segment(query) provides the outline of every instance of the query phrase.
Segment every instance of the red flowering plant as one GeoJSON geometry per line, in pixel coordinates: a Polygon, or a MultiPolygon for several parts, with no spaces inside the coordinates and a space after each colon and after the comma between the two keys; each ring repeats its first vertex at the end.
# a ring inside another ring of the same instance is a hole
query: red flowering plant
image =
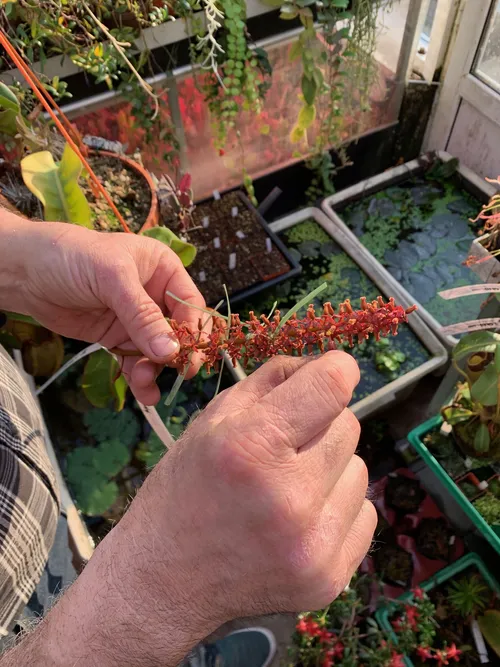
{"type": "MultiPolygon", "coordinates": [[[[435,623],[433,619],[435,607],[422,592],[422,597],[415,597],[411,604],[404,605],[395,618],[399,622],[395,631],[397,642],[382,630],[372,618],[373,606],[371,595],[373,580],[365,576],[355,578],[348,589],[341,594],[328,608],[320,612],[307,612],[298,616],[292,645],[289,650],[291,661],[288,666],[313,667],[360,667],[404,667],[405,655],[417,655],[421,660],[428,652],[435,662],[439,652],[429,649],[427,645],[432,643],[435,632],[435,623]]],[[[452,651],[444,648],[441,653],[449,656],[456,655],[457,650],[455,646],[452,651]]],[[[380,598],[374,602],[380,602],[384,598],[380,598]]]]}

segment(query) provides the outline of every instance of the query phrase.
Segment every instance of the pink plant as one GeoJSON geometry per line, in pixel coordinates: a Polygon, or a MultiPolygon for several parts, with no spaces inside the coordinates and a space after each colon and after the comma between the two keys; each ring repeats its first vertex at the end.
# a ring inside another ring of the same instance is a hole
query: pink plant
{"type": "Polygon", "coordinates": [[[381,297],[370,303],[362,296],[360,310],[353,310],[349,300],[343,301],[337,313],[329,302],[325,303],[321,314],[317,315],[314,306],[310,305],[304,318],[299,319],[295,313],[286,320],[281,321],[281,313],[277,310],[271,320],[263,314],[258,319],[252,311],[248,321],[242,323],[238,314],[232,314],[229,326],[225,318],[214,314],[212,331],[209,335],[202,331],[193,331],[188,324],[169,320],[181,346],[178,358],[178,367],[186,367],[193,352],[203,352],[206,369],[217,368],[225,350],[234,364],[242,358],[245,367],[250,360],[261,362],[280,353],[291,355],[295,353],[300,356],[305,352],[311,354],[317,348],[321,353],[336,348],[337,344],[346,342],[352,347],[356,338],[358,342],[366,341],[372,334],[378,341],[381,336],[396,335],[400,324],[406,322],[408,314],[416,310],[416,305],[407,309],[395,304],[393,297],[386,304],[381,297]]]}

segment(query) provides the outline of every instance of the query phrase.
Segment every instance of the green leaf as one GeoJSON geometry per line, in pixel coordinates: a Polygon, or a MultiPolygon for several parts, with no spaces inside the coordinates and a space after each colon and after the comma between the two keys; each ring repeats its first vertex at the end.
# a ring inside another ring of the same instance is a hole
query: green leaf
{"type": "Polygon", "coordinates": [[[78,486],[74,490],[76,503],[83,513],[89,516],[97,516],[101,515],[109,509],[116,501],[119,494],[119,490],[116,482],[112,481],[108,482],[102,480],[98,483],[78,486]]]}
{"type": "Polygon", "coordinates": [[[481,631],[484,637],[493,651],[500,657],[500,611],[493,609],[486,611],[483,616],[479,617],[477,620],[481,631]]]}
{"type": "Polygon", "coordinates": [[[292,6],[288,5],[284,5],[281,9],[280,18],[286,20],[292,20],[298,17],[299,15],[298,11],[293,8],[292,6]]]}
{"type": "Polygon", "coordinates": [[[283,0],[260,0],[264,5],[272,7],[277,8],[281,7],[284,3],[283,0]]]}
{"type": "Polygon", "coordinates": [[[444,409],[445,419],[450,425],[454,425],[468,420],[472,418],[475,414],[473,411],[463,408],[459,407],[449,406],[444,409]]]}
{"type": "Polygon", "coordinates": [[[265,125],[260,126],[259,130],[261,135],[268,135],[270,132],[270,126],[269,124],[265,124],[265,125]]]}
{"type": "Polygon", "coordinates": [[[465,335],[453,349],[453,360],[458,361],[475,353],[483,351],[488,352],[494,352],[497,346],[500,342],[500,335],[487,331],[482,331],[465,335]]]}
{"type": "Polygon", "coordinates": [[[479,453],[483,453],[488,451],[490,444],[490,435],[486,424],[481,423],[479,426],[474,439],[474,449],[479,453]]]}
{"type": "Polygon", "coordinates": [[[297,143],[303,140],[305,135],[305,133],[304,129],[297,124],[293,127],[291,132],[290,135],[290,141],[293,143],[297,143]]]}
{"type": "Polygon", "coordinates": [[[301,55],[303,50],[302,44],[300,40],[296,40],[291,46],[289,50],[288,57],[289,62],[293,62],[298,59],[301,55]]]}
{"type": "Polygon", "coordinates": [[[68,222],[81,225],[92,229],[90,208],[83,192],[78,185],[78,181],[82,168],[81,161],[68,144],[65,147],[61,162],[56,164],[50,152],[46,151],[37,152],[27,156],[21,162],[21,168],[24,181],[26,185],[40,200],[44,206],[44,216],[46,220],[68,222]]]}
{"type": "Polygon", "coordinates": [[[119,366],[115,359],[106,350],[102,349],[95,352],[89,356],[84,369],[82,384],[83,392],[90,403],[97,408],[107,408],[113,399],[117,410],[123,409],[124,396],[126,389],[126,381],[124,390],[123,383],[119,383],[118,388],[115,387],[120,370],[119,366]]]}
{"type": "Polygon", "coordinates": [[[4,313],[10,320],[22,322],[34,325],[35,326],[43,326],[40,324],[30,316],[7,311],[3,311],[4,313]]]}
{"type": "Polygon", "coordinates": [[[0,109],[15,111],[17,114],[21,111],[19,102],[14,92],[7,86],[4,83],[0,82],[0,109]]]}
{"type": "Polygon", "coordinates": [[[302,129],[307,129],[314,123],[316,116],[316,107],[313,105],[304,105],[301,109],[299,113],[298,120],[298,124],[302,129]]]}
{"type": "Polygon", "coordinates": [[[123,408],[125,403],[126,394],[128,386],[125,376],[121,373],[120,376],[115,380],[113,389],[115,402],[115,410],[120,412],[123,408]]]}
{"type": "Polygon", "coordinates": [[[305,100],[308,105],[313,105],[317,90],[317,84],[314,78],[309,78],[304,74],[302,78],[301,85],[302,92],[305,100]]]}
{"type": "Polygon", "coordinates": [[[349,5],[349,0],[331,0],[331,6],[343,9],[346,9],[349,5]]]}
{"type": "Polygon", "coordinates": [[[163,243],[169,247],[178,255],[182,262],[184,267],[190,266],[193,262],[197,253],[197,249],[193,244],[183,241],[175,235],[176,234],[166,227],[158,226],[149,229],[143,232],[143,235],[157,240],[163,243]]]}
{"type": "Polygon", "coordinates": [[[497,373],[500,374],[500,345],[497,345],[495,349],[494,358],[494,362],[497,373]]]}
{"type": "Polygon", "coordinates": [[[108,478],[112,478],[119,474],[124,467],[130,462],[131,456],[129,449],[118,439],[107,442],[102,442],[95,450],[94,459],[94,463],[98,471],[108,478]]]}
{"type": "Polygon", "coordinates": [[[471,393],[472,399],[479,402],[485,406],[493,406],[497,404],[498,396],[498,375],[494,363],[490,363],[483,371],[480,376],[472,386],[471,393]]]}

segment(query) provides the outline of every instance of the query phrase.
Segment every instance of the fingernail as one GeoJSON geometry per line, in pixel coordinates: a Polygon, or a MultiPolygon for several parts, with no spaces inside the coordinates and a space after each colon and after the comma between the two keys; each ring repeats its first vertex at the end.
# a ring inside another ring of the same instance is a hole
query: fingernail
{"type": "Polygon", "coordinates": [[[178,340],[172,335],[164,334],[152,339],[150,343],[150,347],[154,355],[161,358],[167,358],[175,355],[179,351],[180,347],[178,340]]]}

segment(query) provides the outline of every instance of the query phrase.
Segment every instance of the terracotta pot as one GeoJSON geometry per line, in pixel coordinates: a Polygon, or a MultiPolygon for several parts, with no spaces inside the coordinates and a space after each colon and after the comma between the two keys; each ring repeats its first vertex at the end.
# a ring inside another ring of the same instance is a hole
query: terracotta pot
{"type": "Polygon", "coordinates": [[[89,152],[92,155],[101,155],[117,159],[124,163],[127,167],[141,175],[148,185],[151,195],[151,203],[148,215],[144,223],[138,233],[140,234],[141,232],[159,225],[159,207],[155,184],[150,174],[142,165],[127,157],[108,151],[100,151],[94,150],[89,152]]]}

